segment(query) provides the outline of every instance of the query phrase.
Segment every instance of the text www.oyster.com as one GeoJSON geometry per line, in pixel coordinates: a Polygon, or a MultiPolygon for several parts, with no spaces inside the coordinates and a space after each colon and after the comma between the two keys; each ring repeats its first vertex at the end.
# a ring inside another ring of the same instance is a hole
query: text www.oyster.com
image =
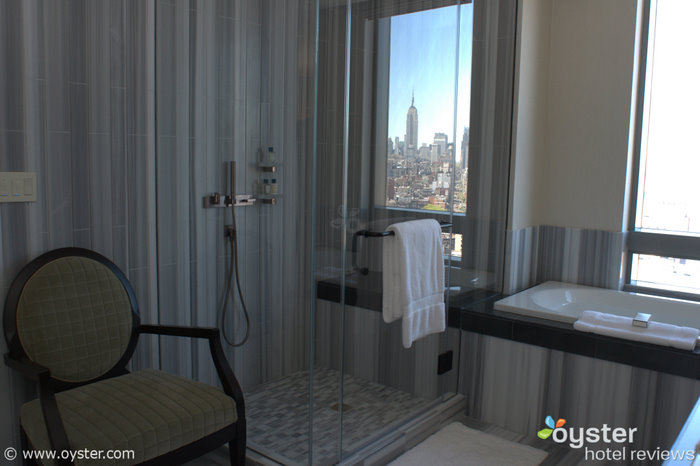
{"type": "MultiPolygon", "coordinates": [[[[50,450],[28,450],[22,451],[22,458],[25,460],[68,460],[71,462],[78,460],[131,460],[135,459],[135,454],[134,450],[98,450],[83,449],[79,450],[64,450],[60,451],[50,450]]],[[[16,448],[9,447],[4,450],[4,458],[11,461],[17,458],[18,454],[16,448]]]]}

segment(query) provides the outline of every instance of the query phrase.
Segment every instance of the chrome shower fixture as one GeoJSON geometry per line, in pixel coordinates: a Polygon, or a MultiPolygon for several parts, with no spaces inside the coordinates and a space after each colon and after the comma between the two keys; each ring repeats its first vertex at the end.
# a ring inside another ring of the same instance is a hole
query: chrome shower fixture
{"type": "Polygon", "coordinates": [[[230,176],[229,184],[230,190],[230,194],[227,195],[216,192],[204,197],[204,208],[216,208],[237,207],[250,206],[254,205],[256,198],[251,194],[235,194],[235,161],[229,162],[230,176]]]}

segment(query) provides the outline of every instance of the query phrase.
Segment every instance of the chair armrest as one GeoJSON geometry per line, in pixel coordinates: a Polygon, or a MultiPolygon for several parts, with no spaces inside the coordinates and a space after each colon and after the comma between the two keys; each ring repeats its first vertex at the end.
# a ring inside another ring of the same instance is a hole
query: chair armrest
{"type": "Polygon", "coordinates": [[[194,338],[205,338],[209,340],[209,345],[212,358],[225,393],[230,396],[235,400],[238,419],[245,421],[245,413],[243,393],[241,388],[226,358],[221,342],[219,329],[214,327],[162,326],[164,325],[140,325],[137,330],[138,334],[142,333],[171,336],[178,336],[194,338]]]}
{"type": "Polygon", "coordinates": [[[179,326],[151,325],[140,325],[137,332],[142,333],[173,336],[178,336],[194,338],[204,338],[209,339],[218,337],[220,329],[212,327],[201,327],[179,326]]]}
{"type": "MultiPolygon", "coordinates": [[[[17,370],[25,376],[37,383],[37,392],[52,449],[58,452],[69,449],[69,444],[66,432],[58,408],[52,383],[49,369],[34,362],[25,357],[18,358],[6,352],[4,359],[7,366],[17,370]]],[[[59,464],[71,464],[67,461],[59,460],[59,464]]]]}

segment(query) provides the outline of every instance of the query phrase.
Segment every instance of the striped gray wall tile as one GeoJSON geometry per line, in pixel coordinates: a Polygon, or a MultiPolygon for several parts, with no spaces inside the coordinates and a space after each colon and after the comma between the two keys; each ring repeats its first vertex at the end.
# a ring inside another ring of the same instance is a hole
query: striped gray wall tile
{"type": "MultiPolygon", "coordinates": [[[[0,14],[3,38],[0,55],[0,171],[32,170],[37,173],[37,203],[0,205],[1,256],[0,285],[3,296],[18,270],[31,259],[48,250],[69,245],[92,248],[113,259],[128,275],[134,285],[144,319],[148,318],[152,308],[155,277],[149,268],[148,252],[155,243],[155,229],[148,229],[147,214],[153,215],[153,202],[150,210],[141,208],[149,205],[148,188],[154,184],[153,171],[149,171],[147,127],[139,136],[124,129],[130,125],[129,115],[152,121],[154,117],[151,101],[143,97],[127,101],[126,96],[136,95],[138,89],[153,89],[149,82],[149,38],[153,38],[153,2],[72,1],[64,2],[30,0],[0,2],[0,14]],[[125,49],[129,50],[129,61],[124,61],[125,49]]],[[[17,405],[34,395],[15,375],[3,372],[1,384],[12,388],[12,397],[3,397],[9,422],[3,423],[1,435],[5,444],[16,444],[17,405]]],[[[149,345],[141,344],[135,361],[155,360],[149,354],[149,345]]]]}
{"type": "Polygon", "coordinates": [[[515,230],[508,230],[506,238],[505,267],[505,271],[504,288],[503,293],[508,294],[512,294],[527,288],[535,284],[537,279],[537,265],[540,229],[536,226],[523,229],[515,230]]]}
{"type": "Polygon", "coordinates": [[[467,415],[522,434],[533,435],[542,428],[546,415],[567,419],[567,427],[609,426],[639,429],[631,448],[648,450],[669,449],[700,394],[700,381],[548,349],[464,331],[462,335],[462,351],[460,373],[460,392],[467,396],[467,415]]]}
{"type": "MultiPolygon", "coordinates": [[[[228,190],[225,161],[236,160],[238,193],[253,193],[261,176],[258,166],[261,147],[274,146],[283,167],[277,175],[281,193],[279,205],[237,209],[241,282],[251,315],[251,340],[243,347],[226,352],[245,389],[309,368],[310,224],[299,219],[310,218],[311,145],[313,108],[313,68],[298,65],[313,63],[313,1],[290,0],[281,5],[252,0],[200,2],[176,1],[77,0],[69,2],[42,0],[0,1],[0,171],[37,171],[37,203],[0,205],[0,290],[3,296],[21,266],[45,251],[62,246],[84,246],[98,251],[114,261],[126,273],[134,287],[143,323],[217,326],[229,251],[223,239],[223,225],[230,222],[230,212],[202,210],[202,197],[209,192],[228,190]]],[[[133,360],[132,368],[160,367],[210,382],[218,381],[206,344],[143,336],[133,360]]],[[[0,425],[2,444],[17,445],[17,406],[34,395],[21,380],[3,369],[0,378],[3,409],[13,421],[0,425]]],[[[234,318],[228,319],[228,331],[242,337],[243,323],[237,304],[234,318]]]]}
{"type": "Polygon", "coordinates": [[[507,232],[506,266],[504,293],[512,294],[539,283],[550,280],[614,289],[619,289],[621,273],[624,233],[548,226],[538,226],[507,232]]]}
{"type": "MultiPolygon", "coordinates": [[[[235,160],[237,193],[257,193],[262,173],[259,168],[262,149],[273,145],[281,168],[275,175],[280,189],[278,205],[236,209],[239,264],[242,291],[250,314],[250,340],[241,348],[227,348],[227,355],[244,389],[308,368],[310,247],[309,222],[309,195],[310,166],[307,127],[312,121],[298,123],[298,114],[309,114],[308,102],[297,97],[301,90],[310,95],[311,76],[298,77],[298,41],[311,47],[310,28],[298,28],[298,22],[308,20],[298,10],[312,11],[306,2],[293,1],[263,9],[255,0],[224,2],[156,2],[157,154],[158,321],[184,325],[218,325],[230,250],[223,236],[224,224],[231,223],[230,211],[201,210],[202,196],[213,191],[228,192],[228,161],[235,160]]],[[[160,339],[160,360],[164,368],[208,381],[217,381],[205,344],[160,339]]],[[[246,330],[234,282],[225,328],[231,340],[240,341],[246,330]]]]}
{"type": "Polygon", "coordinates": [[[457,385],[457,358],[460,346],[459,331],[451,329],[441,334],[434,334],[416,341],[411,348],[405,349],[402,344],[401,321],[385,323],[380,312],[346,305],[344,315],[340,304],[317,300],[316,311],[316,341],[315,362],[317,367],[339,370],[342,356],[345,373],[370,381],[398,389],[426,399],[432,400],[447,392],[455,392],[457,385]],[[437,363],[439,353],[452,350],[454,355],[454,370],[442,375],[437,375],[437,363]]]}
{"type": "Polygon", "coordinates": [[[617,289],[619,285],[623,240],[623,234],[619,232],[611,232],[546,226],[540,227],[538,255],[538,281],[555,280],[593,286],[617,289]]]}

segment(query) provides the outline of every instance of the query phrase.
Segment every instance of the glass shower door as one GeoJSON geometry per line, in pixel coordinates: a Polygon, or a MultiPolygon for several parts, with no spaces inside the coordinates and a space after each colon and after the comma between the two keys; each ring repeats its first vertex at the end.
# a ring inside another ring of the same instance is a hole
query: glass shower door
{"type": "Polygon", "coordinates": [[[317,72],[315,239],[314,243],[316,296],[312,316],[314,353],[312,387],[313,464],[338,463],[457,393],[460,333],[456,327],[422,338],[406,350],[402,345],[401,321],[386,324],[382,316],[382,234],[390,224],[413,219],[433,218],[443,223],[446,299],[449,306],[451,273],[460,259],[460,233],[451,227],[466,211],[466,169],[471,65],[472,3],[437,0],[430,2],[321,2],[318,13],[319,29],[317,72]]]}

